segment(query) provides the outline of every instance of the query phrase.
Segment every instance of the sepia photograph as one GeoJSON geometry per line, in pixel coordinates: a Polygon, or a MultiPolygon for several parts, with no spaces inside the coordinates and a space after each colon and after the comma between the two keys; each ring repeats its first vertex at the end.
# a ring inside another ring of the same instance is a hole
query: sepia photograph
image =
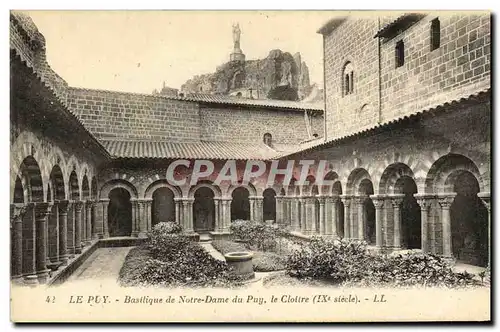
{"type": "Polygon", "coordinates": [[[492,251],[491,186],[492,163],[491,52],[492,12],[484,11],[209,10],[11,10],[9,14],[10,69],[10,318],[12,322],[324,322],[328,323],[405,322],[491,322],[492,251]]]}

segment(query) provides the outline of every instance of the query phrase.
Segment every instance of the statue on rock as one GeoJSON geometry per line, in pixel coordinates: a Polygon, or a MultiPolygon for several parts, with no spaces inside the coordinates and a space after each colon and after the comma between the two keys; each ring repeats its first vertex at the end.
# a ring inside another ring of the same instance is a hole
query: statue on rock
{"type": "Polygon", "coordinates": [[[239,23],[235,24],[233,24],[233,37],[234,49],[235,51],[240,49],[240,41],[241,29],[240,31],[239,23]]]}

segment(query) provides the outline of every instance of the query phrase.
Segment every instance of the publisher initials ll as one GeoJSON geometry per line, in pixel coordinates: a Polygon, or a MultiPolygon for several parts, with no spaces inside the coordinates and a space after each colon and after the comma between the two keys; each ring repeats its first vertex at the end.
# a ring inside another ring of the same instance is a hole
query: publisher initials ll
{"type": "Polygon", "coordinates": [[[374,302],[387,302],[385,298],[384,299],[384,294],[380,295],[377,295],[377,293],[374,297],[373,303],[374,302]]]}

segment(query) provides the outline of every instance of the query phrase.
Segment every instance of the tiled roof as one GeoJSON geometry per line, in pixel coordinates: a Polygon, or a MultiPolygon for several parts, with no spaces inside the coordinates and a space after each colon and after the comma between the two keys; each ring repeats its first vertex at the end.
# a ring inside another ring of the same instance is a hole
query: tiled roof
{"type": "Polygon", "coordinates": [[[103,145],[109,152],[112,157],[121,158],[156,158],[179,159],[192,159],[257,160],[269,160],[274,158],[279,153],[262,143],[253,144],[247,143],[217,142],[208,142],[204,141],[198,142],[132,141],[102,141],[103,145]]]}
{"type": "Polygon", "coordinates": [[[260,107],[285,109],[302,111],[303,110],[313,110],[322,111],[324,107],[323,103],[310,103],[294,101],[273,100],[240,98],[231,96],[218,95],[191,93],[181,97],[177,97],[177,99],[182,100],[206,103],[221,104],[260,107]]]}
{"type": "Polygon", "coordinates": [[[277,153],[276,159],[294,156],[295,154],[311,152],[319,148],[326,148],[342,142],[349,139],[357,139],[365,135],[373,134],[384,131],[395,125],[408,120],[412,120],[428,114],[441,111],[453,109],[453,107],[457,106],[465,102],[483,100],[491,94],[491,88],[489,86],[473,94],[465,94],[451,101],[443,103],[439,105],[419,111],[408,116],[403,116],[371,127],[363,130],[326,141],[316,142],[318,143],[307,147],[300,146],[293,152],[285,152],[277,153]]]}
{"type": "Polygon", "coordinates": [[[387,24],[378,31],[374,38],[380,37],[384,37],[389,38],[395,34],[400,30],[405,30],[425,16],[425,14],[421,13],[407,13],[400,16],[393,21],[387,24]]]}

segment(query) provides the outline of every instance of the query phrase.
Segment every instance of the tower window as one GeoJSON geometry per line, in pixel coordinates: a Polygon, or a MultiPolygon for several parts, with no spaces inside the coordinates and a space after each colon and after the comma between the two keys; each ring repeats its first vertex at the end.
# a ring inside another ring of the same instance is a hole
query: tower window
{"type": "Polygon", "coordinates": [[[269,146],[273,145],[272,144],[272,135],[269,133],[265,133],[267,134],[264,134],[263,140],[264,144],[268,145],[269,146]]]}
{"type": "Polygon", "coordinates": [[[432,51],[440,47],[440,22],[438,18],[437,18],[431,21],[431,32],[430,41],[431,45],[430,46],[432,51]]]}
{"type": "Polygon", "coordinates": [[[404,42],[401,40],[396,43],[395,52],[395,56],[396,68],[404,65],[404,42]]]}
{"type": "Polygon", "coordinates": [[[342,74],[342,88],[343,96],[345,96],[353,93],[354,91],[354,85],[353,72],[354,72],[352,64],[349,62],[347,62],[344,67],[342,74]]]}

